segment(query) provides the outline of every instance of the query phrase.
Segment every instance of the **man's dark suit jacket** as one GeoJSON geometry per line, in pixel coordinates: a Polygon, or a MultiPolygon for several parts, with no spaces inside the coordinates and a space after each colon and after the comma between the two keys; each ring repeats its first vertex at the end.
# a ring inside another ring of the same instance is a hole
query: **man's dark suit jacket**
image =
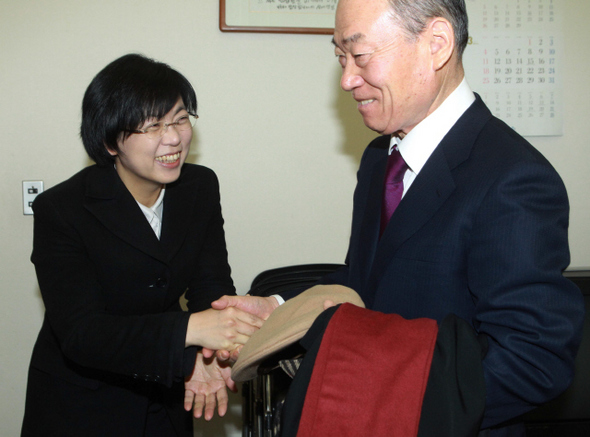
{"type": "Polygon", "coordinates": [[[35,220],[33,258],[46,311],[44,322],[34,349],[30,367],[23,435],[126,436],[142,436],[148,408],[165,407],[180,435],[192,436],[192,416],[183,410],[184,376],[194,365],[197,348],[184,348],[189,313],[180,311],[179,298],[185,291],[190,313],[210,308],[210,303],[222,295],[235,293],[227,260],[217,178],[211,170],[200,166],[185,164],[178,180],[167,186],[164,200],[161,239],[158,240],[143,213],[113,168],[88,167],[66,181],[38,196],[34,203],[35,220]]]}
{"type": "MultiPolygon", "coordinates": [[[[568,386],[572,378],[575,355],[580,342],[584,309],[581,292],[561,274],[569,263],[568,234],[568,199],[562,180],[545,158],[519,135],[491,114],[478,95],[476,100],[451,129],[434,151],[402,200],[381,238],[379,234],[381,196],[390,138],[385,136],[376,139],[368,146],[361,161],[355,193],[351,237],[345,267],[321,282],[345,284],[359,293],[368,308],[409,318],[427,317],[441,322],[446,315],[453,313],[470,323],[479,335],[487,336],[489,349],[483,363],[486,386],[486,409],[482,428],[493,427],[519,415],[556,396],[568,386]]],[[[498,430],[491,435],[511,435],[498,430]]]]}

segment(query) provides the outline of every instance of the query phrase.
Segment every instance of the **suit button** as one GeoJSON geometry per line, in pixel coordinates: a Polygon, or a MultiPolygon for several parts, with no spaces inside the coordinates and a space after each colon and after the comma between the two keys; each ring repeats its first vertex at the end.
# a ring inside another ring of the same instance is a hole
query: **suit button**
{"type": "Polygon", "coordinates": [[[167,280],[163,278],[158,278],[155,284],[157,288],[163,288],[167,286],[167,280]]]}

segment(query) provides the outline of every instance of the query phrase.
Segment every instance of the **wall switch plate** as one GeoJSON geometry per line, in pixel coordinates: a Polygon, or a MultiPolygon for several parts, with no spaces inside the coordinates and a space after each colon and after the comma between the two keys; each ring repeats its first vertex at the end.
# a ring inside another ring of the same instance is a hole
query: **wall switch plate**
{"type": "Polygon", "coordinates": [[[43,192],[43,181],[23,181],[23,215],[33,215],[32,205],[34,200],[37,195],[43,192]]]}

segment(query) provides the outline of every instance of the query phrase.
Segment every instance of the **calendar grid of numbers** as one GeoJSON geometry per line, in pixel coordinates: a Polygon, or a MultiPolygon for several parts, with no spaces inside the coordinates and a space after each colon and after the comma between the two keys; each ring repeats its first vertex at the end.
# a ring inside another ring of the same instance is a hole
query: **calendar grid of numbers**
{"type": "Polygon", "coordinates": [[[563,135],[561,64],[560,66],[562,34],[560,4],[557,0],[466,0],[469,18],[470,40],[464,56],[464,62],[467,80],[471,86],[483,99],[495,116],[499,117],[524,136],[563,135]]]}

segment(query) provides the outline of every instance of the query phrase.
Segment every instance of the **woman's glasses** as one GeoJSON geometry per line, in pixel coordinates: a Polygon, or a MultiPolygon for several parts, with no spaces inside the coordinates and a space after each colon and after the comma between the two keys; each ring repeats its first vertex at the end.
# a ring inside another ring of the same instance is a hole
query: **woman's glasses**
{"type": "Polygon", "coordinates": [[[167,131],[169,127],[173,126],[177,132],[189,130],[193,127],[198,117],[197,115],[193,115],[187,114],[170,123],[158,122],[153,123],[144,128],[132,130],[129,132],[140,134],[144,134],[151,139],[157,139],[162,137],[167,131]]]}

